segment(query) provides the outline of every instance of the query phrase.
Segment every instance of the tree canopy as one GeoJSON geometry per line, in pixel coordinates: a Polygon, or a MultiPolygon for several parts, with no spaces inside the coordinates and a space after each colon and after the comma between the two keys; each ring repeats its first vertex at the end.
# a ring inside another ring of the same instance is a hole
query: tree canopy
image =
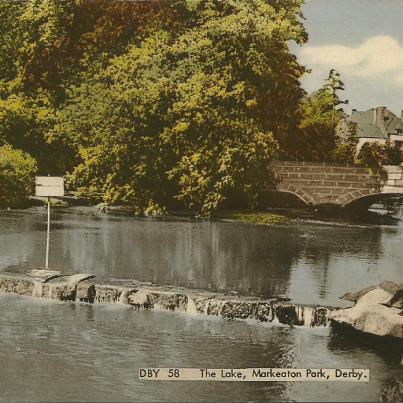
{"type": "Polygon", "coordinates": [[[273,186],[273,179],[268,168],[269,162],[276,157],[342,161],[351,160],[355,143],[353,126],[348,140],[336,138],[335,127],[342,114],[340,105],[347,102],[338,97],[344,86],[337,71],[331,70],[322,88],[307,97],[299,80],[307,71],[289,50],[290,40],[302,45],[307,39],[301,12],[302,0],[161,0],[139,1],[97,0],[12,0],[0,2],[0,145],[9,145],[31,155],[37,162],[39,173],[66,175],[72,188],[84,194],[101,194],[107,202],[130,205],[139,211],[162,211],[167,207],[186,207],[206,216],[232,198],[241,199],[255,207],[260,192],[273,186]]]}
{"type": "Polygon", "coordinates": [[[106,201],[128,204],[140,210],[161,209],[171,205],[184,206],[207,215],[232,195],[243,197],[252,205],[256,204],[258,192],[272,185],[273,180],[267,168],[268,164],[291,140],[300,119],[299,103],[304,93],[298,80],[306,70],[288,50],[289,40],[302,44],[307,38],[301,19],[301,0],[230,0],[223,2],[215,0],[129,1],[18,0],[1,2],[0,7],[1,36],[0,41],[0,143],[10,144],[27,152],[35,158],[42,173],[67,174],[72,186],[87,194],[102,193],[106,201]]]}

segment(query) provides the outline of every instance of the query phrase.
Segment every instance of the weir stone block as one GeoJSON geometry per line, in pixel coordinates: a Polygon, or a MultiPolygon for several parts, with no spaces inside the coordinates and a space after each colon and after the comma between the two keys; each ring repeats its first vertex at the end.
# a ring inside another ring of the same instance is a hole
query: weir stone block
{"type": "Polygon", "coordinates": [[[279,302],[279,299],[275,298],[268,300],[257,298],[218,294],[199,290],[175,289],[175,287],[155,285],[151,283],[142,283],[134,280],[116,281],[102,281],[89,278],[85,280],[84,275],[74,276],[63,276],[45,283],[38,281],[31,277],[9,273],[2,273],[0,277],[0,292],[14,293],[29,296],[81,303],[100,304],[120,304],[138,310],[151,310],[180,311],[192,315],[207,315],[236,320],[255,320],[259,322],[271,322],[276,321],[283,324],[302,326],[326,326],[325,316],[328,309],[324,307],[313,307],[279,302]]]}

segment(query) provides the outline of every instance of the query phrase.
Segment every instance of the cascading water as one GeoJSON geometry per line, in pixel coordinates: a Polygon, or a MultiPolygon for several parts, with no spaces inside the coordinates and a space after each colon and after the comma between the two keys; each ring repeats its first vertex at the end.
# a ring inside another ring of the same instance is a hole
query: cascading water
{"type": "Polygon", "coordinates": [[[34,281],[33,282],[32,296],[35,297],[41,298],[42,296],[43,284],[42,282],[34,281]]]}
{"type": "Polygon", "coordinates": [[[118,303],[124,305],[128,305],[128,296],[129,290],[122,290],[122,292],[120,294],[118,301],[118,303]]]}
{"type": "Polygon", "coordinates": [[[192,316],[194,316],[198,315],[197,307],[192,297],[188,296],[187,297],[187,303],[185,312],[192,316]]]}
{"type": "Polygon", "coordinates": [[[77,277],[73,281],[69,279],[57,279],[44,283],[31,278],[9,274],[0,276],[0,291],[7,292],[14,292],[21,295],[29,295],[41,298],[49,298],[64,301],[73,301],[99,304],[119,304],[129,306],[138,310],[181,311],[193,316],[198,315],[205,315],[219,317],[224,319],[251,320],[258,322],[275,323],[306,327],[327,326],[328,322],[327,318],[328,308],[297,305],[279,302],[275,300],[263,300],[201,292],[192,291],[174,290],[170,287],[165,287],[139,284],[134,287],[111,284],[101,284],[77,277]]]}

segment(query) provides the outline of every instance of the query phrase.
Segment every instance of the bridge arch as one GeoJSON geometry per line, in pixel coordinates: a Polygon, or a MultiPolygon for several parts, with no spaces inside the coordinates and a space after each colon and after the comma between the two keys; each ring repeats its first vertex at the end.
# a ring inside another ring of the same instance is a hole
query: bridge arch
{"type": "Polygon", "coordinates": [[[363,209],[361,208],[367,209],[373,204],[382,201],[395,197],[400,197],[403,195],[400,193],[375,193],[371,194],[365,194],[354,198],[350,198],[347,202],[341,204],[341,207],[351,210],[358,209],[363,209]]]}
{"type": "Polygon", "coordinates": [[[281,189],[277,189],[278,192],[284,194],[292,195],[293,196],[300,201],[306,206],[308,207],[311,206],[312,203],[311,203],[309,195],[303,193],[306,193],[299,189],[293,190],[283,188],[281,189]]]}
{"type": "Polygon", "coordinates": [[[314,204],[314,201],[312,197],[306,192],[297,186],[290,184],[284,185],[286,186],[281,186],[282,184],[278,187],[278,191],[282,193],[286,193],[294,195],[297,199],[301,200],[306,206],[310,206],[314,204]]]}
{"type": "Polygon", "coordinates": [[[338,206],[344,208],[353,208],[354,206],[367,207],[380,200],[384,200],[391,197],[403,195],[403,166],[383,166],[388,177],[382,178],[377,174],[372,172],[365,167],[353,165],[298,161],[275,161],[270,165],[277,181],[276,191],[291,194],[308,206],[338,206]]]}

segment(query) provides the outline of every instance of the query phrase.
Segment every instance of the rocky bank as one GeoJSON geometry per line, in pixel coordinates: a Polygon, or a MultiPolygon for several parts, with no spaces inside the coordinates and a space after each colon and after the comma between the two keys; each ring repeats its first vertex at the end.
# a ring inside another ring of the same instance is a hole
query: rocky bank
{"type": "Polygon", "coordinates": [[[329,319],[344,325],[350,326],[360,331],[378,336],[387,336],[399,338],[403,338],[403,283],[395,283],[386,281],[376,286],[371,286],[355,293],[348,293],[340,298],[353,302],[355,305],[350,308],[334,310],[329,313],[329,319]]]}

